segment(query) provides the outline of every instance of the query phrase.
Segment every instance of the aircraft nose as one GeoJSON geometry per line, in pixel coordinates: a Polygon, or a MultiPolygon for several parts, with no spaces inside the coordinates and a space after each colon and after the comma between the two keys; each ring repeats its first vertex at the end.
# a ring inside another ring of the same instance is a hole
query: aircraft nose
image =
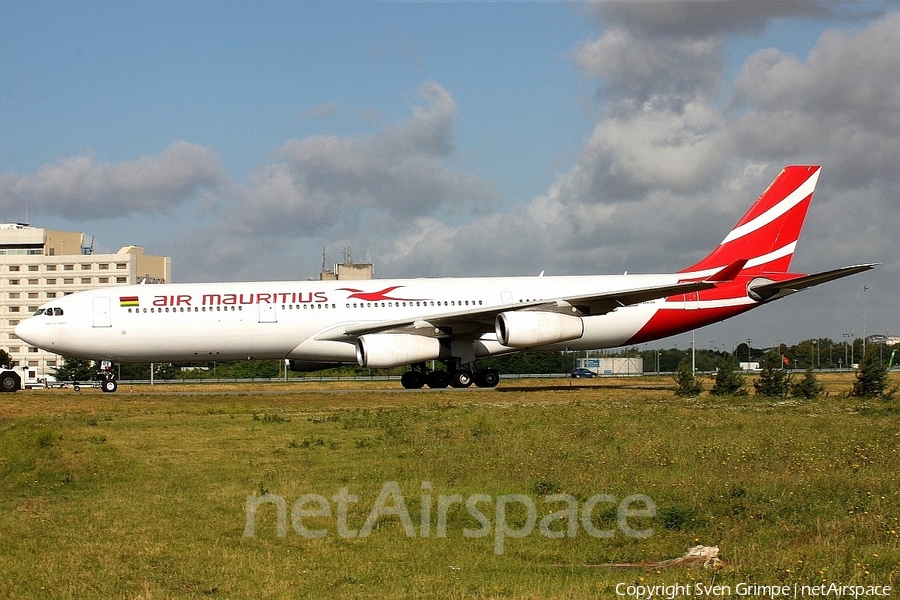
{"type": "Polygon", "coordinates": [[[46,336],[46,327],[41,326],[46,324],[38,317],[31,317],[25,319],[15,326],[14,331],[15,335],[20,339],[33,346],[41,347],[45,347],[46,340],[42,339],[46,336]],[[41,335],[43,331],[44,335],[41,335]]]}

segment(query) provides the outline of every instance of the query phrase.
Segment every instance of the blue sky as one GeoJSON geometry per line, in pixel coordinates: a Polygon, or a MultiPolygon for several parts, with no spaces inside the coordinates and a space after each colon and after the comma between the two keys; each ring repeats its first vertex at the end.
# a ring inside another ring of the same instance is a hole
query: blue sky
{"type": "Polygon", "coordinates": [[[70,230],[96,235],[97,250],[112,251],[130,243],[173,258],[175,281],[308,278],[317,275],[324,246],[331,264],[350,246],[357,260],[368,251],[379,277],[671,271],[690,263],[715,245],[785,163],[823,163],[823,173],[794,267],[807,272],[873,260],[885,263],[876,273],[838,282],[697,334],[707,339],[787,341],[863,330],[862,303],[869,331],[900,330],[895,244],[900,183],[900,83],[900,16],[895,3],[784,2],[619,3],[493,2],[282,2],[253,6],[229,2],[4,2],[0,12],[0,219],[70,230]]]}
{"type": "MultiPolygon", "coordinates": [[[[548,3],[529,3],[506,7],[490,4],[344,3],[286,3],[248,7],[240,3],[126,3],[24,4],[3,24],[4,74],[6,78],[4,137],[16,142],[0,156],[1,171],[32,172],[54,157],[74,155],[89,147],[106,161],[115,162],[158,153],[175,140],[188,140],[214,149],[236,180],[267,161],[270,152],[288,139],[324,133],[359,136],[405,118],[416,101],[415,91],[424,80],[433,79],[449,90],[466,113],[454,126],[459,145],[479,154],[458,157],[466,166],[490,175],[505,163],[527,163],[508,184],[514,193],[528,195],[535,190],[516,183],[547,161],[538,158],[576,146],[590,124],[579,112],[578,95],[582,85],[567,56],[579,38],[588,36],[592,27],[568,8],[548,3]]],[[[544,188],[553,175],[545,169],[544,188]]]]}

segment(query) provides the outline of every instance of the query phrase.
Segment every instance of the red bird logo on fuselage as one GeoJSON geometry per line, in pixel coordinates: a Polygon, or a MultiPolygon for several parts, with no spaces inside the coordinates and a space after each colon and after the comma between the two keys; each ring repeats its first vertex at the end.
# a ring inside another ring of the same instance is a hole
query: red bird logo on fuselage
{"type": "Polygon", "coordinates": [[[351,292],[351,294],[347,297],[366,301],[408,301],[411,299],[405,298],[399,298],[386,295],[400,287],[405,287],[403,286],[392,286],[379,291],[371,292],[365,292],[362,290],[351,288],[338,288],[339,290],[351,292]]]}

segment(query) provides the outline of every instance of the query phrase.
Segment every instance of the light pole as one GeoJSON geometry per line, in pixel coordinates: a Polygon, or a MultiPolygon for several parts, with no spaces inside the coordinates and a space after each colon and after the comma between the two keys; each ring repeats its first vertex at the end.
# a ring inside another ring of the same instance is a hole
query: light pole
{"type": "MultiPolygon", "coordinates": [[[[849,333],[844,333],[841,335],[849,340],[850,354],[850,360],[851,361],[847,362],[848,368],[854,363],[854,331],[852,327],[849,333]]],[[[847,347],[845,344],[845,362],[847,358],[847,347]]]]}
{"type": "Polygon", "coordinates": [[[691,354],[692,366],[691,368],[692,374],[696,374],[696,366],[695,343],[695,332],[696,331],[692,330],[691,345],[691,354]]]}
{"type": "Polygon", "coordinates": [[[865,358],[866,350],[866,334],[867,312],[867,292],[870,286],[866,285],[864,287],[864,303],[863,301],[864,319],[863,340],[862,349],[863,359],[865,358]]]}
{"type": "Polygon", "coordinates": [[[745,341],[747,342],[748,352],[747,370],[750,370],[751,354],[750,344],[751,344],[753,340],[749,338],[745,341]]]}

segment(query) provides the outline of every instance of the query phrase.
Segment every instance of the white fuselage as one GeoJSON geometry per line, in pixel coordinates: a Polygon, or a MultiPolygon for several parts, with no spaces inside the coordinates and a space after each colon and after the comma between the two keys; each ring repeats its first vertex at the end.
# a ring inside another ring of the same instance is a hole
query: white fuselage
{"type": "MultiPolygon", "coordinates": [[[[356,362],[355,337],[339,335],[342,327],[411,319],[427,324],[428,317],[469,312],[477,313],[493,307],[507,307],[511,310],[524,303],[607,291],[676,283],[683,274],[646,275],[326,281],[183,284],[118,286],[82,292],[48,302],[37,315],[22,322],[15,331],[21,339],[61,355],[127,362],[176,362],[283,358],[324,362],[356,362]],[[55,309],[53,315],[45,313],[47,307],[55,309]]],[[[619,346],[630,342],[659,310],[683,312],[701,308],[698,302],[671,297],[620,308],[607,314],[584,317],[584,332],[581,338],[549,346],[553,348],[586,349],[619,346]]],[[[466,337],[465,331],[454,331],[455,344],[462,338],[475,357],[516,351],[499,343],[491,325],[466,337]]],[[[744,297],[736,313],[756,304],[744,297]]],[[[685,328],[677,327],[671,333],[697,326],[695,319],[685,328]]]]}

